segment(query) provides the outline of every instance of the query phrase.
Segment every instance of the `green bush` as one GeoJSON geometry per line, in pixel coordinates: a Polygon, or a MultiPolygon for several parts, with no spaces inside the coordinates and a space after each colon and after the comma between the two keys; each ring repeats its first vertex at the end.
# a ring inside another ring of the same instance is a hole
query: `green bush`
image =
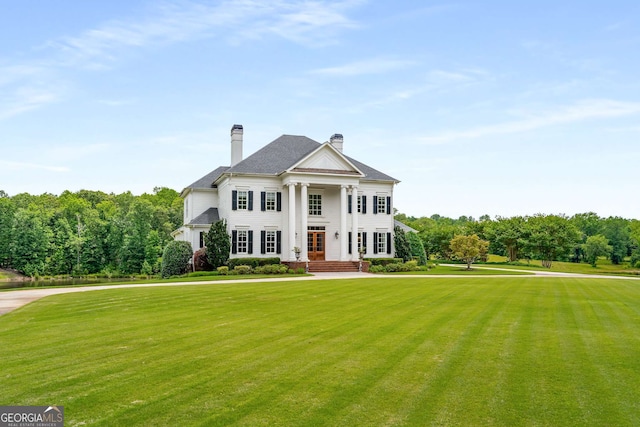
{"type": "Polygon", "coordinates": [[[161,268],[161,277],[166,278],[186,273],[193,253],[191,245],[189,242],[181,241],[171,241],[166,246],[163,252],[161,268]]]}
{"type": "Polygon", "coordinates": [[[365,260],[371,262],[371,266],[381,265],[382,266],[393,263],[403,263],[403,259],[401,258],[368,258],[365,260]]]}
{"type": "Polygon", "coordinates": [[[281,260],[277,257],[263,258],[258,258],[255,257],[251,258],[232,258],[228,260],[228,265],[230,269],[234,269],[237,265],[246,265],[251,267],[255,269],[260,266],[270,265],[275,264],[280,264],[281,260]]]}
{"type": "Polygon", "coordinates": [[[300,267],[296,269],[295,270],[295,274],[304,274],[306,273],[305,268],[300,267]]]}
{"type": "Polygon", "coordinates": [[[244,275],[251,274],[252,272],[252,267],[248,265],[238,265],[233,268],[234,275],[235,274],[244,275]]]}
{"type": "Polygon", "coordinates": [[[229,273],[229,267],[227,266],[221,266],[217,268],[217,271],[219,275],[228,275],[229,273]]]}
{"type": "Polygon", "coordinates": [[[417,271],[421,269],[418,265],[418,261],[413,260],[405,263],[399,262],[395,263],[391,263],[384,265],[373,265],[369,268],[369,272],[374,273],[391,272],[389,273],[398,272],[402,272],[417,271]]]}
{"type": "Polygon", "coordinates": [[[281,264],[270,264],[268,265],[259,266],[254,269],[255,274],[283,274],[287,273],[288,269],[287,265],[281,264]]]}

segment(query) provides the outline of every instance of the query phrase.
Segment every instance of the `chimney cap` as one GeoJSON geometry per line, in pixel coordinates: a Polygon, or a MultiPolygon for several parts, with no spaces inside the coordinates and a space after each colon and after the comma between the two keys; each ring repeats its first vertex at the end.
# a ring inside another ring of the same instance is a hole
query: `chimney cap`
{"type": "Polygon", "coordinates": [[[240,124],[234,124],[231,129],[231,132],[235,131],[233,130],[238,130],[243,131],[243,126],[240,124]]]}
{"type": "Polygon", "coordinates": [[[337,134],[332,135],[330,139],[330,140],[339,139],[343,139],[343,135],[341,134],[335,133],[337,134]]]}

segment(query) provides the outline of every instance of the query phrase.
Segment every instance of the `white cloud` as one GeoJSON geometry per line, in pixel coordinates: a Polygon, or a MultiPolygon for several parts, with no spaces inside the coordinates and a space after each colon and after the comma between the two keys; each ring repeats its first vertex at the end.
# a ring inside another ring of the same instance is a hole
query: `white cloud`
{"type": "Polygon", "coordinates": [[[280,0],[269,1],[237,0],[223,2],[214,6],[203,3],[185,1],[181,2],[165,3],[150,16],[139,20],[118,20],[109,22],[97,28],[88,30],[81,34],[51,41],[47,44],[61,53],[61,61],[69,65],[75,64],[90,67],[104,66],[118,58],[123,50],[165,44],[169,44],[216,36],[218,30],[218,37],[230,40],[255,39],[271,34],[302,44],[323,44],[333,37],[337,30],[357,27],[343,12],[355,6],[358,2],[325,2],[311,1],[301,2],[280,0]]]}
{"type": "Polygon", "coordinates": [[[18,87],[11,94],[7,94],[4,102],[0,104],[0,120],[4,120],[9,118],[38,108],[43,105],[49,104],[56,101],[60,98],[60,93],[46,88],[32,87],[18,87]]]}
{"type": "Polygon", "coordinates": [[[54,172],[68,172],[69,168],[61,166],[54,166],[23,162],[16,162],[12,161],[0,160],[0,165],[2,165],[2,168],[7,170],[14,171],[37,170],[44,170],[54,172]]]}
{"type": "Polygon", "coordinates": [[[417,63],[414,61],[378,58],[373,58],[375,59],[362,60],[334,67],[324,68],[313,70],[309,73],[314,74],[332,76],[348,76],[346,77],[370,74],[379,74],[394,70],[407,68],[417,63]]]}
{"type": "Polygon", "coordinates": [[[576,122],[592,119],[598,119],[640,114],[640,103],[634,102],[625,102],[603,99],[584,100],[571,105],[540,113],[534,113],[522,112],[524,119],[479,127],[458,131],[450,131],[431,136],[418,138],[422,143],[433,144],[440,144],[460,139],[469,139],[497,135],[524,132],[554,125],[576,122]]]}

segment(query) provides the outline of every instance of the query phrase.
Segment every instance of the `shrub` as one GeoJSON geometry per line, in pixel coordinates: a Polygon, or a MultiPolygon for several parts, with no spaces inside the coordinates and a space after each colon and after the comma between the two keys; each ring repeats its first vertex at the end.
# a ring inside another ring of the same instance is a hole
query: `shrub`
{"type": "Polygon", "coordinates": [[[369,272],[372,273],[381,273],[386,271],[385,267],[381,265],[371,265],[369,269],[369,272]]]}
{"type": "Polygon", "coordinates": [[[229,267],[227,266],[221,266],[217,268],[217,271],[219,275],[228,275],[229,273],[229,267]]]}
{"type": "Polygon", "coordinates": [[[255,274],[283,274],[287,273],[288,269],[287,265],[279,264],[270,264],[268,265],[259,266],[254,269],[255,274]]]}
{"type": "Polygon", "coordinates": [[[237,265],[246,265],[251,267],[255,269],[260,266],[270,265],[275,264],[280,264],[280,258],[276,257],[266,258],[260,258],[255,257],[251,258],[232,258],[228,260],[228,265],[230,269],[234,269],[237,265]]]}
{"type": "Polygon", "coordinates": [[[295,270],[295,274],[304,274],[306,273],[305,268],[300,267],[296,269],[295,270]]]}
{"type": "Polygon", "coordinates": [[[379,265],[384,266],[391,263],[401,263],[403,262],[402,258],[369,258],[365,259],[371,263],[371,266],[374,266],[379,265]]]}
{"type": "Polygon", "coordinates": [[[213,267],[209,261],[207,257],[206,247],[204,247],[195,252],[194,257],[194,267],[195,271],[212,271],[213,267]]]}
{"type": "Polygon", "coordinates": [[[186,273],[189,263],[193,253],[191,245],[189,242],[181,241],[171,241],[166,246],[163,252],[161,271],[161,277],[164,278],[179,275],[186,273]]]}
{"type": "Polygon", "coordinates": [[[244,275],[253,273],[252,272],[252,270],[251,266],[245,265],[238,265],[233,268],[234,274],[244,275]]]}

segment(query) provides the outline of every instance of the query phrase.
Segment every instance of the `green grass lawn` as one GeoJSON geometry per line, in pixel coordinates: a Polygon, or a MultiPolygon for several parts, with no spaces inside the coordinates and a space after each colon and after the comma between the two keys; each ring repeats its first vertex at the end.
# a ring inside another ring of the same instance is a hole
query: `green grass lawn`
{"type": "Polygon", "coordinates": [[[569,262],[553,261],[550,269],[543,267],[540,260],[531,260],[530,264],[523,260],[516,265],[499,262],[492,262],[490,257],[490,262],[477,265],[479,266],[520,269],[543,271],[549,271],[571,273],[590,274],[613,275],[621,275],[636,276],[640,275],[640,270],[636,268],[631,268],[628,263],[621,265],[615,265],[606,259],[600,259],[595,268],[586,263],[575,263],[569,262]]]}
{"type": "Polygon", "coordinates": [[[0,317],[0,402],[4,405],[64,405],[66,425],[143,426],[188,425],[330,425],[334,426],[425,425],[477,426],[482,425],[640,426],[640,282],[631,280],[548,278],[412,278],[383,276],[379,279],[230,284],[135,289],[111,289],[49,297],[0,317]]]}
{"type": "MultiPolygon", "coordinates": [[[[526,273],[515,271],[491,270],[483,268],[475,268],[479,266],[473,264],[471,270],[467,270],[466,266],[467,265],[451,266],[439,265],[434,268],[430,268],[429,270],[424,270],[405,272],[383,273],[380,274],[403,275],[460,275],[464,276],[469,275],[522,275],[533,274],[531,273],[526,273]]],[[[488,267],[484,264],[479,267],[488,267]]]]}

